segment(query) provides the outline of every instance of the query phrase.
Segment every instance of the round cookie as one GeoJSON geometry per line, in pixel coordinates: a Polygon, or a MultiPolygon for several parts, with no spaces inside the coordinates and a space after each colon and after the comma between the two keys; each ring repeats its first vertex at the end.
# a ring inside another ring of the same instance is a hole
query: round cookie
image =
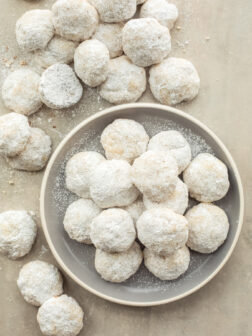
{"type": "Polygon", "coordinates": [[[89,39],[93,34],[97,28],[99,19],[98,14],[96,10],[90,3],[92,1],[80,0],[59,0],[54,3],[52,7],[53,17],[53,22],[57,34],[69,40],[77,41],[81,41],[89,39]]]}
{"type": "Polygon", "coordinates": [[[26,12],[20,17],[16,23],[16,37],[19,47],[23,50],[27,51],[31,51],[45,48],[48,43],[54,35],[54,29],[52,19],[52,12],[49,10],[43,10],[38,9],[32,10],[26,12]]]}
{"type": "Polygon", "coordinates": [[[178,17],[178,10],[176,6],[168,1],[169,0],[147,0],[141,8],[140,13],[140,17],[143,18],[155,18],[160,24],[165,26],[169,29],[173,28],[174,24],[178,17]]]}
{"type": "Polygon", "coordinates": [[[100,163],[106,159],[99,153],[92,151],[87,151],[85,152],[80,152],[76,154],[67,162],[65,174],[66,174],[66,187],[71,191],[79,196],[83,198],[90,198],[90,178],[91,174],[100,163]]]}
{"type": "Polygon", "coordinates": [[[56,63],[64,63],[68,64],[72,62],[74,57],[74,52],[78,45],[78,42],[67,40],[57,35],[52,38],[48,44],[45,49],[35,51],[33,58],[33,64],[40,72],[45,70],[50,66],[56,63]]]}
{"type": "Polygon", "coordinates": [[[39,91],[41,99],[48,107],[55,109],[61,109],[70,107],[76,104],[82,97],[83,89],[79,81],[71,67],[65,64],[57,63],[46,69],[42,74],[39,87],[39,91]]]}
{"type": "Polygon", "coordinates": [[[184,182],[186,183],[190,194],[190,196],[194,198],[200,202],[213,202],[222,199],[227,193],[230,185],[228,177],[228,172],[227,168],[224,163],[211,154],[207,153],[202,153],[196,156],[184,172],[183,175],[184,182]]]}
{"type": "Polygon", "coordinates": [[[147,248],[144,249],[144,263],[147,269],[153,274],[157,277],[162,280],[174,280],[186,272],[189,266],[190,258],[190,253],[188,248],[185,246],[175,251],[173,254],[165,256],[161,256],[152,252],[152,251],[147,248]]]}
{"type": "Polygon", "coordinates": [[[163,202],[157,203],[159,202],[153,202],[150,200],[144,195],[143,197],[143,201],[144,205],[147,210],[155,208],[166,208],[170,209],[179,214],[183,215],[188,206],[188,189],[185,183],[183,183],[179,178],[175,188],[175,189],[171,195],[169,195],[167,199],[163,202]]]}
{"type": "Polygon", "coordinates": [[[100,92],[101,97],[109,102],[113,104],[118,104],[129,103],[137,101],[142,95],[146,88],[146,74],[144,69],[135,65],[126,56],[122,56],[110,60],[108,67],[108,75],[106,81],[101,85],[100,92]]]}
{"type": "Polygon", "coordinates": [[[188,224],[186,219],[184,216],[177,214],[173,211],[169,209],[165,208],[157,208],[155,209],[147,210],[142,214],[138,220],[136,225],[137,229],[138,237],[142,244],[149,248],[153,252],[165,256],[173,253],[185,245],[187,241],[188,237],[188,224]]]}
{"type": "Polygon", "coordinates": [[[106,80],[108,72],[108,65],[110,57],[109,56],[109,52],[106,46],[101,42],[95,39],[91,39],[83,42],[79,45],[75,52],[74,57],[74,68],[77,75],[86,85],[93,87],[99,86],[103,82],[106,80]]]}
{"type": "Polygon", "coordinates": [[[133,220],[133,221],[135,225],[138,219],[142,214],[145,210],[145,207],[143,202],[142,197],[138,197],[133,203],[123,208],[125,210],[128,212],[133,220]]]}
{"type": "Polygon", "coordinates": [[[171,48],[171,39],[170,34],[168,28],[161,25],[156,19],[152,18],[141,18],[131,20],[126,23],[123,29],[123,48],[124,52],[131,60],[135,65],[142,67],[147,67],[153,64],[160,63],[163,59],[167,57],[170,52],[171,48]]]}
{"type": "Polygon", "coordinates": [[[229,223],[228,218],[225,212],[219,207],[212,204],[202,203],[195,206],[188,211],[185,216],[188,221],[189,229],[189,235],[187,243],[187,246],[193,250],[202,253],[211,253],[217,250],[224,242],[226,240],[229,229],[229,223]]]}
{"type": "Polygon", "coordinates": [[[77,336],[83,327],[83,311],[75,299],[66,295],[62,295],[60,296],[51,298],[44,302],[42,306],[38,309],[37,320],[41,331],[43,335],[50,336],[77,336]]]}
{"type": "Polygon", "coordinates": [[[24,150],[18,155],[14,157],[6,159],[11,167],[18,170],[33,171],[39,171],[45,166],[48,159],[51,153],[51,140],[49,136],[42,130],[38,128],[31,128],[31,134],[26,146],[24,150]]]}
{"type": "Polygon", "coordinates": [[[168,196],[172,194],[175,189],[178,179],[178,170],[177,163],[173,156],[169,152],[153,151],[148,151],[144,153],[133,162],[131,173],[133,182],[140,191],[147,197],[151,200],[155,202],[161,202],[166,200],[168,196]]]}
{"type": "Polygon", "coordinates": [[[142,262],[143,256],[140,246],[135,242],[134,242],[130,249],[124,252],[118,253],[110,253],[97,249],[95,256],[95,269],[101,276],[104,280],[116,283],[119,283],[125,281],[137,272],[142,262]]]}
{"type": "Polygon", "coordinates": [[[175,130],[170,130],[168,131],[164,131],[157,134],[150,139],[148,146],[148,150],[169,151],[173,155],[177,162],[179,171],[179,175],[187,167],[191,160],[191,149],[189,144],[182,134],[175,130]]]}
{"type": "Polygon", "coordinates": [[[21,268],[17,282],[18,287],[22,295],[27,302],[33,305],[38,306],[42,305],[44,302],[52,297],[61,295],[63,292],[63,282],[62,277],[58,269],[53,265],[43,261],[35,260],[37,261],[32,261],[26,264],[21,268]]]}
{"type": "Polygon", "coordinates": [[[139,156],[146,151],[147,146],[149,138],[143,126],[137,122],[133,120],[127,119],[116,119],[104,129],[101,135],[101,143],[105,151],[106,157],[109,159],[122,159],[127,161],[131,163],[139,156]]]}
{"type": "Polygon", "coordinates": [[[112,22],[119,22],[127,20],[134,16],[134,15],[136,11],[136,0],[89,0],[92,5],[96,7],[96,8],[99,13],[100,17],[103,22],[111,23],[112,22]]]}
{"type": "Polygon", "coordinates": [[[5,106],[14,112],[23,114],[28,116],[37,111],[42,105],[42,102],[38,90],[40,80],[40,76],[35,72],[29,69],[23,69],[17,70],[11,73],[5,80],[2,87],[2,96],[5,106]]]}
{"type": "Polygon", "coordinates": [[[24,150],[29,138],[31,134],[31,129],[27,117],[13,112],[0,116],[0,154],[6,155],[10,157],[17,155],[24,150]]]}
{"type": "Polygon", "coordinates": [[[93,38],[98,40],[105,44],[109,51],[111,59],[112,58],[118,57],[123,54],[122,41],[122,30],[125,24],[121,23],[100,23],[94,35],[93,34],[93,38]]]}
{"type": "Polygon", "coordinates": [[[175,105],[184,101],[189,101],[195,98],[198,94],[200,86],[200,79],[196,69],[190,61],[180,58],[176,58],[172,57],[164,60],[161,63],[151,67],[150,72],[149,82],[151,91],[154,96],[157,100],[163,104],[170,105],[175,105]]]}
{"type": "Polygon", "coordinates": [[[101,162],[99,166],[96,168],[91,176],[90,182],[90,193],[92,198],[99,207],[104,208],[117,207],[126,206],[132,203],[138,198],[139,192],[133,184],[132,179],[130,173],[131,167],[126,161],[120,160],[110,160],[101,162]]]}
{"type": "Polygon", "coordinates": [[[103,211],[95,218],[93,220],[91,224],[91,229],[90,236],[92,241],[96,248],[100,249],[104,251],[112,253],[119,252],[123,252],[129,249],[136,237],[136,233],[133,221],[129,213],[122,209],[115,208],[111,208],[103,211]]]}
{"type": "Polygon", "coordinates": [[[80,199],[75,201],[69,205],[66,211],[63,223],[64,224],[64,228],[68,234],[70,238],[82,243],[88,244],[92,244],[90,237],[91,221],[97,216],[98,216],[101,211],[99,207],[91,200],[87,199],[80,199]]]}
{"type": "Polygon", "coordinates": [[[0,212],[0,253],[4,254],[10,259],[14,260],[20,258],[29,253],[35,240],[37,233],[37,227],[34,221],[27,211],[22,210],[20,211],[13,211],[0,212]]]}

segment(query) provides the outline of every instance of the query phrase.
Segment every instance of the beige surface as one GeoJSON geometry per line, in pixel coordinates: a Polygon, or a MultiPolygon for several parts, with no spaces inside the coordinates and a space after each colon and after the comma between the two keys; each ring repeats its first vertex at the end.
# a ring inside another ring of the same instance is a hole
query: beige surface
{"type": "MultiPolygon", "coordinates": [[[[252,199],[252,165],[251,154],[252,138],[251,134],[252,118],[251,110],[252,102],[252,23],[251,19],[252,7],[252,0],[229,1],[215,0],[176,0],[181,14],[177,24],[182,30],[173,30],[173,55],[184,57],[192,60],[199,72],[202,84],[199,97],[190,104],[183,104],[178,107],[198,118],[213,130],[226,144],[236,161],[243,180],[247,207],[244,226],[240,239],[233,255],[222,271],[206,286],[198,292],[178,302],[154,308],[134,308],[121,306],[107,302],[94,296],[78,286],[65,276],[65,291],[79,300],[85,312],[85,326],[81,334],[86,336],[149,335],[171,335],[208,336],[216,334],[224,336],[251,336],[252,328],[252,225],[251,221],[252,215],[251,205],[252,199]],[[205,37],[211,37],[208,42],[205,37]]],[[[38,259],[55,262],[49,251],[40,227],[37,241],[30,255],[18,261],[10,261],[0,256],[0,335],[31,336],[41,335],[36,320],[36,308],[25,303],[17,290],[16,279],[21,266],[29,260],[38,259]]],[[[0,159],[0,211],[23,208],[33,210],[39,215],[39,190],[43,173],[23,173],[10,171],[4,160],[0,159]],[[15,185],[9,185],[10,180],[15,185]]],[[[31,1],[17,0],[0,0],[0,84],[9,71],[17,68],[25,57],[21,55],[11,64],[18,51],[14,37],[14,25],[17,18],[28,9],[50,7],[52,0],[31,1]]],[[[83,119],[109,105],[103,101],[98,99],[95,90],[85,90],[84,96],[80,104],[72,110],[56,112],[45,108],[31,118],[31,123],[46,130],[53,138],[54,148],[64,135],[83,119]]],[[[152,101],[151,95],[147,92],[141,101],[152,101]]],[[[0,114],[8,112],[0,100],[0,114]]]]}

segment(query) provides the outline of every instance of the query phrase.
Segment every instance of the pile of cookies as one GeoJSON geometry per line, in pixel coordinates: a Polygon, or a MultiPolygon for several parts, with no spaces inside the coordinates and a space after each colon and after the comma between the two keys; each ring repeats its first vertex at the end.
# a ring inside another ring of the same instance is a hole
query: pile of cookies
{"type": "Polygon", "coordinates": [[[225,242],[229,229],[229,221],[224,211],[212,203],[223,198],[229,190],[228,170],[224,163],[210,153],[201,153],[192,159],[190,145],[181,133],[175,130],[162,131],[150,139],[143,126],[134,120],[124,119],[116,119],[104,129],[101,135],[101,143],[105,152],[106,159],[102,154],[92,151],[78,152],[67,162],[65,171],[66,187],[81,198],[68,205],[64,219],[64,227],[70,238],[85,244],[92,244],[96,247],[95,262],[96,271],[106,280],[113,282],[124,282],[138,270],[144,257],[144,263],[148,270],[161,280],[173,280],[185,273],[188,268],[190,260],[189,248],[200,253],[213,253],[225,242]],[[189,195],[199,203],[188,210],[189,195]]]}

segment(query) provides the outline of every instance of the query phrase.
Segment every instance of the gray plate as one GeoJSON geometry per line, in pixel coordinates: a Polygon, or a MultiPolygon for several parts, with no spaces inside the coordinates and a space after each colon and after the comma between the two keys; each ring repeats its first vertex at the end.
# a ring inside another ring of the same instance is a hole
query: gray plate
{"type": "Polygon", "coordinates": [[[111,301],[123,304],[142,306],[161,304],[177,300],[197,290],[209,281],[223,266],[231,254],[239,235],[242,224],[243,214],[243,193],[239,175],[234,162],[231,156],[225,147],[213,133],[198,121],[186,114],[172,108],[154,104],[129,104],[108,109],[91,117],[78,126],[63,140],[54,153],[47,167],[42,184],[41,195],[41,217],[44,231],[50,247],[55,257],[63,269],[79,284],[93,293],[111,301]],[[191,259],[188,271],[178,279],[173,281],[162,281],[156,278],[142,265],[137,273],[126,282],[119,284],[114,284],[104,281],[96,272],[94,266],[94,247],[78,243],[70,239],[64,230],[62,224],[65,211],[68,205],[77,197],[65,189],[65,182],[64,171],[67,160],[75,153],[85,150],[93,150],[104,153],[100,143],[100,135],[104,128],[116,118],[128,118],[133,119],[143,124],[147,132],[151,136],[163,130],[173,129],[180,130],[191,145],[193,156],[201,152],[209,152],[214,154],[226,164],[228,168],[231,187],[226,197],[217,203],[227,213],[230,223],[230,230],[226,242],[213,254],[205,255],[191,252],[191,259]]]}

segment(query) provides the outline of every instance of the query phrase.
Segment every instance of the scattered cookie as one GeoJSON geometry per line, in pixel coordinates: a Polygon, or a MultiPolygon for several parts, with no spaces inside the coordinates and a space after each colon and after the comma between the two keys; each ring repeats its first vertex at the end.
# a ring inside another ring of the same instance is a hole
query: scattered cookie
{"type": "Polygon", "coordinates": [[[119,283],[125,281],[137,272],[142,262],[143,256],[140,246],[135,242],[134,242],[130,249],[124,252],[118,253],[110,253],[103,251],[99,249],[96,250],[95,259],[95,269],[101,276],[104,280],[116,283],[119,283]]]}
{"type": "Polygon", "coordinates": [[[41,99],[47,106],[53,109],[59,109],[68,108],[76,104],[82,97],[83,89],[79,81],[71,67],[65,64],[58,63],[51,66],[44,71],[41,77],[39,88],[39,91],[41,99]]]}
{"type": "Polygon", "coordinates": [[[14,260],[22,257],[29,253],[35,240],[37,233],[37,227],[34,221],[31,216],[28,212],[23,210],[17,211],[12,210],[0,213],[0,253],[4,254],[10,259],[14,260]]]}
{"type": "Polygon", "coordinates": [[[5,106],[14,112],[23,114],[28,116],[40,109],[42,102],[38,90],[40,80],[40,76],[35,72],[29,69],[24,68],[24,69],[17,70],[11,73],[5,80],[2,87],[2,96],[5,106]]]}
{"type": "Polygon", "coordinates": [[[22,295],[27,302],[33,305],[38,306],[42,305],[45,301],[53,297],[61,295],[63,292],[63,282],[62,277],[58,269],[53,265],[43,261],[35,260],[37,261],[32,261],[26,264],[21,268],[17,282],[18,287],[22,295]]]}
{"type": "Polygon", "coordinates": [[[131,163],[139,156],[145,152],[148,144],[149,138],[143,126],[137,122],[133,120],[127,119],[116,119],[104,129],[101,135],[101,143],[105,151],[105,154],[108,159],[122,159],[127,161],[131,163]]]}

